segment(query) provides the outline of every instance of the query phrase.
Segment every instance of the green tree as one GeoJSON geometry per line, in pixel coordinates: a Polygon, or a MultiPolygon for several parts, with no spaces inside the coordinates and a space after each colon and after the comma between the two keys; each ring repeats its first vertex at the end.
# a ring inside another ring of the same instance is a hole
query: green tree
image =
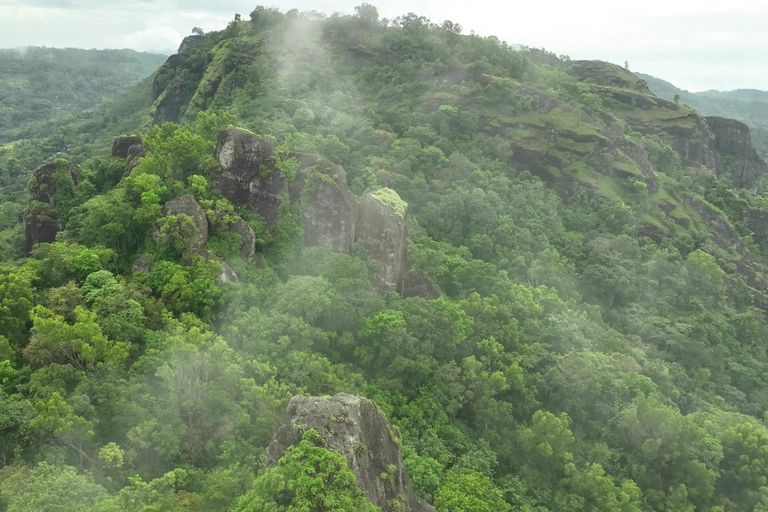
{"type": "Polygon", "coordinates": [[[303,435],[298,445],[289,447],[276,467],[268,469],[256,478],[251,489],[239,500],[234,510],[238,512],[279,511],[304,510],[309,511],[342,511],[353,510],[373,512],[380,509],[367,500],[361,489],[357,486],[355,476],[347,467],[346,459],[341,455],[323,448],[324,439],[310,428],[303,435]]]}

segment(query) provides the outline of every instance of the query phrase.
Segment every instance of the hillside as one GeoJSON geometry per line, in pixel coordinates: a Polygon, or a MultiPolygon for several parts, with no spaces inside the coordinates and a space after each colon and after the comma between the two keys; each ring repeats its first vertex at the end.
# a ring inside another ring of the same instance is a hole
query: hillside
{"type": "Polygon", "coordinates": [[[695,108],[704,115],[718,116],[736,119],[745,123],[750,127],[755,146],[764,159],[768,157],[768,92],[764,91],[746,89],[730,91],[705,91],[693,93],[680,89],[665,81],[651,76],[638,73],[648,84],[653,93],[665,99],[674,100],[675,96],[679,96],[679,101],[695,108]]]}
{"type": "Polygon", "coordinates": [[[257,9],[218,32],[188,37],[149,79],[89,112],[51,123],[52,135],[19,142],[0,150],[0,379],[0,509],[12,512],[53,509],[85,511],[280,511],[285,510],[607,512],[673,511],[742,512],[768,509],[768,356],[764,345],[768,335],[768,192],[763,185],[767,169],[745,124],[652,94],[654,84],[612,63],[566,60],[536,49],[517,50],[494,37],[467,35],[452,21],[438,25],[412,14],[385,21],[365,3],[351,15],[257,9]]]}
{"type": "Polygon", "coordinates": [[[77,113],[93,108],[107,99],[125,91],[153,73],[166,57],[158,54],[142,53],[131,50],[85,50],[70,48],[62,49],[31,47],[18,49],[0,49],[0,144],[18,139],[47,135],[46,122],[58,116],[77,113]]]}

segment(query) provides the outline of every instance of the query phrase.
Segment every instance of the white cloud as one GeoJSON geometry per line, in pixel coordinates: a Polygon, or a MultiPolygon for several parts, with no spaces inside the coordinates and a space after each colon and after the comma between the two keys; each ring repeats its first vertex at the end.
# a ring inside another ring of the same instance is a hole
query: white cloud
{"type": "MultiPolygon", "coordinates": [[[[417,0],[392,0],[379,5],[381,16],[391,18],[411,12],[430,17],[434,21],[451,20],[482,35],[495,35],[509,43],[539,47],[580,59],[600,59],[621,63],[628,59],[632,69],[649,73],[666,79],[672,77],[693,89],[724,88],[768,88],[768,68],[765,64],[768,50],[768,3],[764,0],[677,0],[646,0],[641,3],[598,0],[541,0],[529,2],[502,2],[498,0],[417,0]]],[[[0,48],[32,45],[94,47],[131,47],[142,50],[174,50],[182,38],[196,25],[208,30],[222,29],[237,11],[245,18],[260,0],[130,0],[116,1],[94,0],[0,0],[0,48]]],[[[263,3],[285,10],[290,9],[349,12],[365,0],[281,0],[263,3]]]]}

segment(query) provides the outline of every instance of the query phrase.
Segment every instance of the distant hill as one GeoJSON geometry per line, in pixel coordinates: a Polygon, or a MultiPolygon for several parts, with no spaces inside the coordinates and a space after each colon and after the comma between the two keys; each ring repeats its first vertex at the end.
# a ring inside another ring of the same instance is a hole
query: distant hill
{"type": "Polygon", "coordinates": [[[164,55],[138,52],[131,50],[88,50],[68,48],[64,49],[29,47],[20,49],[0,49],[0,143],[41,134],[42,123],[62,114],[79,112],[95,107],[107,99],[127,90],[151,74],[166,59],[164,55]]]}
{"type": "Polygon", "coordinates": [[[705,115],[712,115],[733,118],[742,121],[751,128],[753,141],[757,150],[764,158],[768,157],[768,91],[763,91],[751,89],[741,89],[730,91],[723,91],[711,90],[693,93],[681,89],[666,81],[640,73],[636,74],[646,81],[651,91],[658,96],[667,99],[674,100],[675,95],[680,95],[679,101],[693,107],[705,115]]]}

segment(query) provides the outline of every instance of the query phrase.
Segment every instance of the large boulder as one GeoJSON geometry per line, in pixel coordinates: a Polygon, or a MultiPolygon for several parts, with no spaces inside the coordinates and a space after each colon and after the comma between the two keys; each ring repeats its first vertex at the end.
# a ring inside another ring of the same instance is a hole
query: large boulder
{"type": "Polygon", "coordinates": [[[29,257],[35,245],[39,243],[47,243],[54,242],[57,234],[62,228],[50,208],[45,205],[38,204],[30,207],[27,212],[25,219],[25,244],[23,254],[24,257],[29,257]]]}
{"type": "Polygon", "coordinates": [[[261,216],[266,222],[269,229],[273,229],[276,225],[286,183],[284,175],[276,166],[272,157],[273,147],[271,142],[246,130],[231,127],[221,132],[218,138],[216,149],[216,157],[220,166],[213,173],[212,178],[224,197],[237,206],[245,206],[248,210],[261,216]]]}
{"type": "Polygon", "coordinates": [[[116,138],[113,144],[112,151],[112,157],[127,158],[129,155],[129,151],[132,146],[142,146],[142,138],[139,136],[122,136],[116,138]]]}
{"type": "Polygon", "coordinates": [[[197,202],[193,194],[186,194],[167,202],[163,209],[164,216],[184,214],[190,217],[195,223],[197,230],[197,236],[192,246],[193,250],[201,249],[206,243],[208,239],[208,221],[204,210],[197,202]]]}
{"type": "Polygon", "coordinates": [[[714,135],[714,146],[721,158],[722,167],[721,172],[736,186],[755,191],[758,183],[763,174],[768,170],[768,165],[759,155],[754,147],[749,127],[740,121],[721,117],[711,116],[706,118],[707,124],[714,135]]]}
{"type": "Polygon", "coordinates": [[[254,230],[239,216],[237,220],[231,227],[231,231],[239,235],[242,239],[242,243],[239,255],[244,259],[248,260],[254,257],[255,253],[255,242],[256,238],[254,230]]]}
{"type": "Polygon", "coordinates": [[[198,249],[196,253],[208,261],[213,260],[218,262],[221,266],[221,270],[216,277],[216,281],[218,284],[227,283],[238,283],[239,279],[237,275],[231,267],[223,260],[214,254],[204,249],[198,249]]]}
{"type": "Polygon", "coordinates": [[[74,189],[81,179],[81,171],[78,166],[59,160],[40,167],[34,172],[29,183],[29,189],[33,198],[30,204],[25,217],[25,244],[23,253],[24,257],[29,257],[35,244],[54,242],[57,233],[63,229],[59,220],[56,207],[61,205],[60,202],[74,199],[74,189]]]}
{"type": "Polygon", "coordinates": [[[356,229],[356,242],[359,242],[368,260],[374,263],[376,270],[372,279],[373,288],[379,292],[399,291],[402,279],[406,271],[407,264],[406,259],[407,237],[406,220],[407,204],[392,189],[384,188],[364,196],[359,204],[358,222],[356,229]]]}
{"type": "Polygon", "coordinates": [[[417,269],[412,269],[405,274],[402,280],[401,291],[402,298],[419,297],[431,300],[439,298],[441,294],[439,289],[429,278],[425,273],[417,269]]]}
{"type": "Polygon", "coordinates": [[[297,444],[306,430],[313,429],[326,440],[325,447],[344,456],[351,471],[355,474],[358,486],[363,490],[368,500],[385,511],[434,511],[434,508],[415,495],[407,471],[403,464],[398,433],[388,422],[382,411],[371,401],[362,397],[346,394],[338,394],[331,398],[295,396],[290,401],[283,424],[276,432],[264,455],[265,467],[274,467],[289,447],[297,444]]]}
{"type": "Polygon", "coordinates": [[[324,158],[314,155],[296,152],[288,152],[287,158],[295,157],[300,166],[295,180],[289,184],[289,194],[292,201],[301,201],[303,211],[305,247],[322,247],[334,252],[349,253],[354,242],[358,211],[357,199],[347,186],[344,171],[338,166],[324,158]]]}
{"type": "Polygon", "coordinates": [[[67,187],[74,187],[80,182],[82,174],[80,168],[76,165],[67,163],[63,160],[58,160],[42,166],[35,171],[29,183],[29,189],[35,201],[46,203],[53,205],[55,204],[55,195],[57,191],[57,186],[65,185],[67,187]]]}

